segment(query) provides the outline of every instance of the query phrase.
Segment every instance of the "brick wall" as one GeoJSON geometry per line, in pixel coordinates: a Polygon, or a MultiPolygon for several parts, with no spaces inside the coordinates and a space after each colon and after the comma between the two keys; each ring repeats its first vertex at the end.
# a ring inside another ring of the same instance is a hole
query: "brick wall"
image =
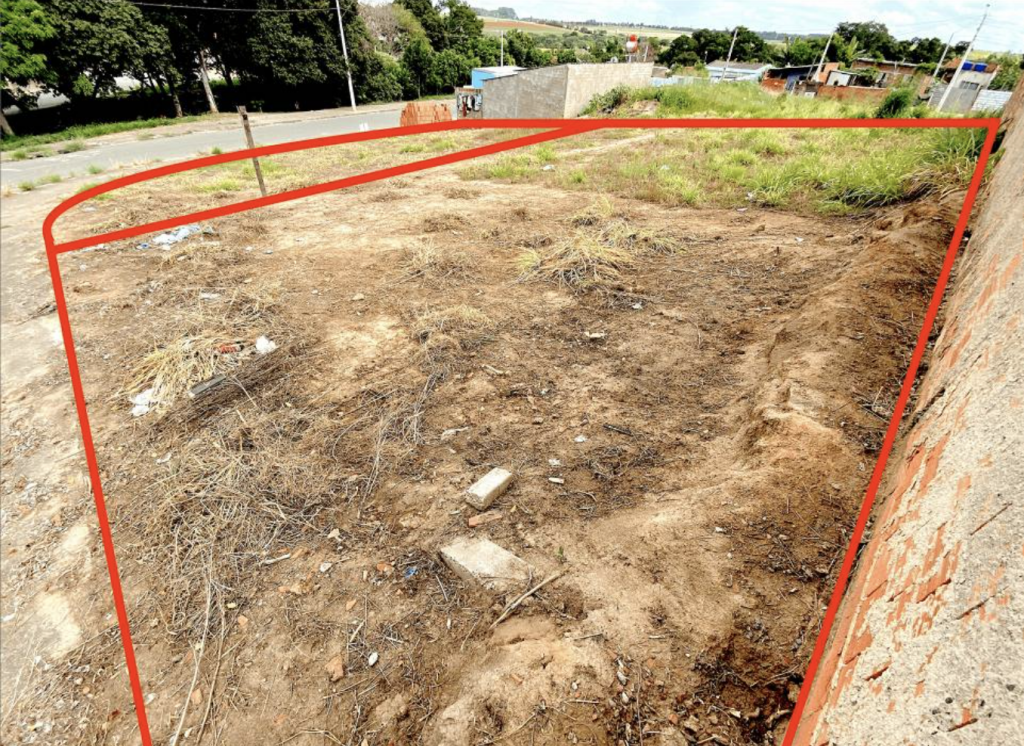
{"type": "Polygon", "coordinates": [[[850,100],[872,102],[880,102],[889,93],[888,89],[856,86],[819,86],[817,89],[817,96],[824,98],[843,100],[850,100]]]}
{"type": "MultiPolygon", "coordinates": [[[[983,191],[969,244],[958,260],[957,273],[928,370],[921,383],[910,431],[895,448],[870,535],[845,598],[795,740],[796,746],[844,746],[906,744],[1019,744],[1024,727],[1024,496],[1024,268],[1024,127],[1017,118],[1016,126],[1010,126],[990,182],[983,191]]],[[[1020,85],[1006,113],[1019,113],[1024,90],[1020,85]]]]}

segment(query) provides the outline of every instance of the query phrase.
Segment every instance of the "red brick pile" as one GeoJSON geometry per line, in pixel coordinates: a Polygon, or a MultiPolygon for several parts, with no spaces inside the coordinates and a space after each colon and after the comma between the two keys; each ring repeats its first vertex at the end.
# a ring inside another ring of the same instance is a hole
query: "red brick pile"
{"type": "Polygon", "coordinates": [[[400,119],[400,126],[407,126],[452,120],[450,108],[447,104],[441,103],[419,102],[411,102],[403,109],[400,119]]]}

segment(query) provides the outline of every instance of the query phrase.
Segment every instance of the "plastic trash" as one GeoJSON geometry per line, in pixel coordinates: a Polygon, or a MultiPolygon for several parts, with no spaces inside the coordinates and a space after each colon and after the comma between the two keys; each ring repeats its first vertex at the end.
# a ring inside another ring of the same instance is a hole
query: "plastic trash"
{"type": "Polygon", "coordinates": [[[255,347],[258,354],[263,355],[270,353],[277,349],[277,344],[265,336],[259,336],[255,342],[255,347]]]}
{"type": "Polygon", "coordinates": [[[129,398],[130,402],[134,405],[131,411],[131,416],[138,417],[147,414],[158,402],[155,388],[150,388],[129,398]]]}

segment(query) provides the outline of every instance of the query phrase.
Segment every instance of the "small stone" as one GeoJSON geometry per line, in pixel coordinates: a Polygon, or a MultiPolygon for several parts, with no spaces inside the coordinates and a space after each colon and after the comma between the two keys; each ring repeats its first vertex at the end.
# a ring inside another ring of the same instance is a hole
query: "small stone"
{"type": "Polygon", "coordinates": [[[582,443],[587,442],[588,439],[587,436],[580,434],[582,435],[575,436],[577,437],[573,440],[577,443],[582,443]]]}
{"type": "Polygon", "coordinates": [[[361,301],[365,299],[365,295],[361,293],[356,293],[356,294],[352,296],[352,301],[356,302],[361,301]]]}
{"type": "Polygon", "coordinates": [[[333,563],[324,561],[319,566],[319,572],[322,574],[329,572],[333,565],[333,563]]]}
{"type": "Polygon", "coordinates": [[[325,670],[329,676],[329,680],[333,683],[339,680],[345,676],[345,659],[343,655],[339,654],[330,659],[325,666],[325,670]]]}
{"type": "Polygon", "coordinates": [[[375,651],[369,655],[367,662],[368,666],[371,667],[375,666],[379,659],[379,654],[375,651]]]}
{"type": "Polygon", "coordinates": [[[509,471],[499,468],[494,468],[470,487],[467,491],[465,498],[467,502],[478,510],[487,510],[496,499],[507,490],[512,480],[512,475],[509,471]]]}
{"type": "Polygon", "coordinates": [[[565,483],[564,478],[554,477],[549,477],[548,480],[550,482],[557,485],[564,485],[565,483]]]}

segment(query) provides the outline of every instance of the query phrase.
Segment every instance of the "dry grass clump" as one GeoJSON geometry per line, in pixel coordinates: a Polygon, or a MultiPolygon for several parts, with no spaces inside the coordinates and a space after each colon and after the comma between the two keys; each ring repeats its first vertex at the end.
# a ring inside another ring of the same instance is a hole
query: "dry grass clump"
{"type": "Polygon", "coordinates": [[[468,225],[468,220],[461,215],[451,212],[443,212],[426,217],[423,222],[423,231],[429,233],[433,233],[451,231],[455,231],[468,225]]]}
{"type": "Polygon", "coordinates": [[[600,288],[618,282],[623,270],[634,266],[636,257],[631,248],[606,240],[600,234],[596,235],[592,232],[578,231],[574,235],[557,242],[545,251],[533,249],[524,252],[517,260],[523,277],[539,277],[551,280],[577,291],[583,291],[600,288]]]}
{"type": "Polygon", "coordinates": [[[481,190],[467,187],[458,186],[454,187],[450,187],[444,191],[444,196],[450,199],[473,199],[477,197],[481,194],[481,190]]]}
{"type": "Polygon", "coordinates": [[[401,263],[407,279],[426,280],[437,282],[452,281],[469,277],[470,257],[466,252],[448,247],[439,247],[432,242],[425,241],[404,249],[401,263]]]}
{"type": "Polygon", "coordinates": [[[613,205],[607,196],[602,195],[600,198],[584,209],[572,216],[570,219],[571,224],[577,227],[594,226],[602,223],[612,218],[615,214],[615,210],[613,205]]]}
{"type": "Polygon", "coordinates": [[[274,282],[253,284],[240,284],[233,288],[196,287],[174,291],[161,301],[161,305],[174,307],[177,311],[168,324],[149,332],[159,340],[137,359],[128,363],[126,376],[118,396],[132,396],[151,388],[158,407],[167,407],[183,397],[192,387],[219,374],[225,374],[247,364],[256,353],[255,344],[260,335],[274,336],[275,325],[272,310],[278,299],[280,286],[274,282]]]}
{"type": "Polygon", "coordinates": [[[482,345],[491,337],[495,324],[485,313],[471,306],[461,304],[419,313],[414,320],[415,336],[420,341],[425,358],[425,367],[430,375],[442,381],[456,366],[461,353],[470,351],[482,345]]]}

